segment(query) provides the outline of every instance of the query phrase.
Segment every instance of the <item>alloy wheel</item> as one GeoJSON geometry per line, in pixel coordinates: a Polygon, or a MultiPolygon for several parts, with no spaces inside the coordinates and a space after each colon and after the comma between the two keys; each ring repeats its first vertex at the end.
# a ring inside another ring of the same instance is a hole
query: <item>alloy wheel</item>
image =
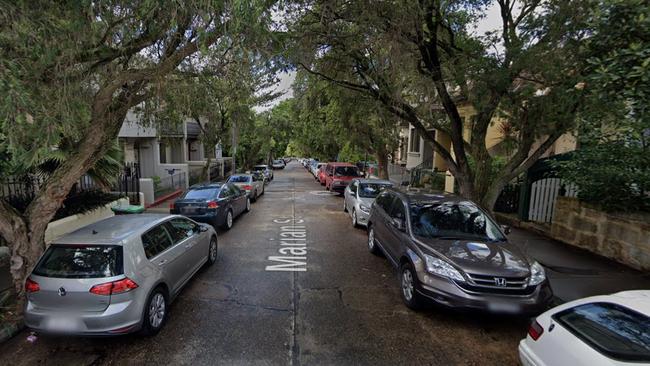
{"type": "Polygon", "coordinates": [[[371,228],[368,235],[368,246],[371,251],[374,250],[375,244],[374,233],[374,229],[371,228]]]}
{"type": "Polygon", "coordinates": [[[411,271],[407,268],[405,268],[402,273],[402,290],[404,297],[407,301],[411,301],[413,298],[414,285],[413,284],[413,276],[411,271]]]}
{"type": "Polygon", "coordinates": [[[251,207],[251,200],[249,199],[247,199],[246,206],[246,210],[247,212],[250,211],[251,207]]]}
{"type": "Polygon", "coordinates": [[[215,240],[213,238],[210,243],[210,247],[209,251],[210,261],[212,262],[216,261],[217,255],[217,245],[215,240]]]}
{"type": "Polygon", "coordinates": [[[153,296],[149,306],[149,319],[150,325],[154,328],[160,327],[165,316],[166,306],[164,296],[159,292],[153,296]]]}
{"type": "Polygon", "coordinates": [[[233,224],[233,216],[231,211],[228,211],[226,220],[227,228],[231,228],[233,224]]]}
{"type": "Polygon", "coordinates": [[[353,227],[356,227],[358,223],[357,221],[357,217],[356,210],[353,209],[352,214],[352,223],[353,227]]]}

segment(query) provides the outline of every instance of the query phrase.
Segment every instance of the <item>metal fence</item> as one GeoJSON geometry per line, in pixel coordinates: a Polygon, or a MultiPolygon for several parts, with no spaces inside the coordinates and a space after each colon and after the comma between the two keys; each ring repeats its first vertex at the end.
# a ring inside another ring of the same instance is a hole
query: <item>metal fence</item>
{"type": "Polygon", "coordinates": [[[163,177],[158,181],[154,181],[154,198],[157,199],[167,194],[171,193],[175,191],[184,189],[186,186],[187,177],[185,172],[179,172],[174,174],[163,177]]]}
{"type": "Polygon", "coordinates": [[[140,171],[139,164],[135,163],[126,163],[116,182],[112,189],[116,192],[123,196],[127,196],[131,204],[140,204],[140,171]]]}

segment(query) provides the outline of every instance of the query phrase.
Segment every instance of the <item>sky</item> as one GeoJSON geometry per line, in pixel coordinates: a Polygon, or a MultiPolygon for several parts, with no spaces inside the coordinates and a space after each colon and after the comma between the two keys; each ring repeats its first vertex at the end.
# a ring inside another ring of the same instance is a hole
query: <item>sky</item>
{"type": "MultiPolygon", "coordinates": [[[[273,89],[275,91],[283,92],[284,94],[280,97],[267,105],[254,107],[255,111],[259,113],[271,109],[282,101],[293,97],[292,85],[296,76],[295,70],[290,72],[283,72],[278,75],[279,81],[273,89]]],[[[501,20],[499,8],[495,1],[487,10],[486,17],[477,22],[475,33],[482,35],[491,30],[500,29],[501,25],[501,20]]]]}

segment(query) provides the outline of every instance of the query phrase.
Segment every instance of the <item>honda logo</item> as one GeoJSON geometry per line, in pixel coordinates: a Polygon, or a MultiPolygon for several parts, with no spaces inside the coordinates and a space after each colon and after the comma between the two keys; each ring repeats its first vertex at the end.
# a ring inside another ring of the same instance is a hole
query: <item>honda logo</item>
{"type": "Polygon", "coordinates": [[[60,296],[64,296],[66,295],[66,291],[65,288],[61,287],[58,290],[58,295],[60,296]]]}
{"type": "Polygon", "coordinates": [[[495,285],[499,287],[505,287],[507,286],[507,282],[505,278],[494,278],[495,285]]]}

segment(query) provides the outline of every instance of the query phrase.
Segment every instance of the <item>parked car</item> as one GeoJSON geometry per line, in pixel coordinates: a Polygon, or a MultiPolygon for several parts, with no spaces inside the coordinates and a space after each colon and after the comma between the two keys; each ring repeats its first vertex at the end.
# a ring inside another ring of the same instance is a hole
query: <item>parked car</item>
{"type": "Polygon", "coordinates": [[[416,310],[428,300],[438,304],[459,309],[471,309],[502,313],[534,314],[545,310],[552,297],[552,291],[546,278],[544,268],[537,262],[526,256],[516,244],[509,242],[503,231],[486,212],[469,200],[448,194],[432,194],[398,190],[390,187],[381,193],[372,205],[368,226],[368,248],[373,254],[383,253],[395,267],[399,268],[400,293],[405,305],[416,310]]]}
{"type": "Polygon", "coordinates": [[[359,178],[361,175],[358,169],[355,165],[348,163],[329,163],[325,169],[324,180],[326,189],[330,191],[342,194],[345,189],[351,180],[355,178],[359,178]]]}
{"type": "Polygon", "coordinates": [[[345,212],[348,212],[352,220],[353,228],[358,225],[367,226],[371,206],[378,194],[385,189],[392,187],[392,183],[386,180],[368,179],[353,179],[344,192],[344,198],[343,207],[345,212]]]}
{"type": "Polygon", "coordinates": [[[318,169],[316,173],[316,179],[320,184],[324,186],[326,181],[326,168],[328,164],[326,163],[322,163],[318,169]]]}
{"type": "Polygon", "coordinates": [[[190,187],[180,198],[170,205],[170,213],[175,214],[181,214],[199,222],[208,223],[216,227],[221,227],[227,230],[233,226],[233,222],[235,218],[243,213],[250,211],[251,205],[251,201],[247,194],[232,183],[213,183],[190,187]]]}
{"type": "Polygon", "coordinates": [[[314,160],[308,164],[308,169],[314,177],[317,177],[318,171],[319,167],[320,168],[319,164],[324,164],[316,160],[314,160]]]}
{"type": "Polygon", "coordinates": [[[114,335],[134,332],[140,330],[149,335],[155,334],[164,326],[168,316],[169,305],[179,293],[181,289],[204,264],[211,265],[217,261],[217,235],[211,226],[197,223],[185,217],[155,214],[136,214],[115,216],[79,229],[58,239],[47,248],[26,280],[25,287],[27,301],[25,308],[24,321],[28,328],[47,333],[64,333],[82,335],[114,335]]]}
{"type": "Polygon", "coordinates": [[[612,295],[590,297],[569,302],[554,308],[540,315],[530,325],[527,337],[519,342],[519,352],[521,363],[525,366],[560,365],[588,366],[597,365],[631,365],[650,364],[650,290],[645,290],[619,292],[612,295]]]}
{"type": "Polygon", "coordinates": [[[255,171],[260,172],[264,174],[268,182],[272,181],[274,178],[273,170],[267,165],[257,165],[253,167],[253,171],[255,171]]]}
{"type": "Polygon", "coordinates": [[[258,197],[264,194],[265,183],[265,178],[260,174],[236,174],[231,176],[230,176],[227,182],[233,184],[242,190],[244,190],[253,203],[256,201],[258,197]]]}
{"type": "Polygon", "coordinates": [[[323,167],[328,163],[320,163],[320,162],[316,164],[311,172],[315,179],[315,180],[319,181],[319,178],[320,170],[325,168],[323,167]]]}
{"type": "Polygon", "coordinates": [[[273,169],[284,169],[286,164],[285,164],[284,160],[279,159],[277,160],[273,160],[271,165],[273,169]]]}
{"type": "Polygon", "coordinates": [[[264,176],[263,172],[257,171],[253,171],[249,173],[251,174],[259,180],[263,181],[265,186],[266,185],[269,183],[269,182],[265,175],[264,176]]]}

